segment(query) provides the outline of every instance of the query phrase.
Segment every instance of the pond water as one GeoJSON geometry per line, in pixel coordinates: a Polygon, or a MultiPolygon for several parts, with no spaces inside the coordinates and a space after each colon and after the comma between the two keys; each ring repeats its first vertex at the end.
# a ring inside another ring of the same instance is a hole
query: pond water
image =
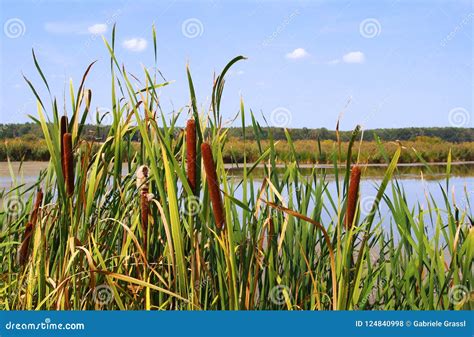
{"type": "MultiPolygon", "coordinates": [[[[407,189],[407,192],[420,192],[420,187],[432,186],[438,186],[439,182],[445,180],[446,176],[446,168],[445,164],[436,164],[430,165],[430,172],[425,168],[419,165],[415,165],[399,164],[397,177],[407,189]]],[[[11,162],[11,169],[7,162],[0,162],[0,189],[8,189],[13,183],[12,174],[18,183],[33,184],[37,179],[40,171],[47,168],[49,162],[40,162],[32,161],[23,163],[17,162],[11,162]]],[[[451,180],[453,184],[458,186],[467,185],[474,189],[474,161],[469,163],[453,164],[451,171],[451,180]]],[[[385,171],[386,167],[382,165],[369,165],[364,171],[363,177],[364,185],[381,181],[385,171]]],[[[242,167],[237,165],[225,164],[230,176],[236,179],[240,178],[242,174],[242,167]]],[[[322,165],[321,168],[325,169],[328,181],[334,180],[333,170],[331,165],[322,165]]],[[[262,167],[258,167],[251,173],[257,181],[264,176],[264,171],[262,167]]],[[[302,174],[311,174],[312,165],[302,164],[300,166],[302,174]]],[[[123,172],[126,173],[126,166],[124,165],[123,172]]]]}
{"type": "MultiPolygon", "coordinates": [[[[445,172],[447,168],[443,165],[435,165],[431,167],[431,173],[426,173],[426,170],[419,166],[401,165],[397,175],[398,180],[406,192],[408,205],[411,209],[418,204],[426,209],[428,194],[437,203],[440,208],[445,208],[443,195],[441,187],[445,188],[446,177],[445,172]]],[[[474,163],[459,165],[453,165],[449,188],[449,196],[451,205],[454,194],[457,205],[462,209],[468,207],[466,200],[466,193],[473,204],[474,200],[474,163]]],[[[368,167],[363,176],[360,187],[361,193],[361,211],[368,213],[383,177],[385,167],[368,167]]],[[[48,163],[44,162],[26,162],[22,164],[20,170],[20,163],[14,162],[11,167],[18,184],[23,183],[28,185],[36,182],[39,172],[47,167],[48,163]]],[[[0,189],[9,189],[13,182],[7,163],[0,163],[0,189]]],[[[327,168],[328,189],[332,196],[336,196],[336,185],[331,169],[327,168]]],[[[385,228],[390,222],[388,215],[388,207],[383,201],[380,206],[380,215],[385,218],[383,222],[385,228]]],[[[262,182],[263,169],[259,168],[254,173],[255,190],[259,188],[262,182]]],[[[241,174],[239,169],[229,167],[229,173],[234,179],[239,180],[241,174]]],[[[237,199],[241,199],[241,187],[234,192],[237,199]]],[[[323,214],[323,222],[330,221],[330,214],[323,214]]],[[[387,196],[391,196],[390,184],[387,189],[387,196]]],[[[309,213],[314,206],[314,200],[308,209],[309,213]]],[[[307,172],[312,172],[308,167],[307,172]]]]}
{"type": "MultiPolygon", "coordinates": [[[[447,223],[447,215],[444,211],[446,207],[442,189],[446,190],[446,182],[445,178],[425,180],[399,176],[398,181],[406,194],[406,201],[409,209],[418,215],[420,210],[418,206],[425,212],[428,208],[428,199],[431,208],[433,206],[433,200],[441,211],[441,218],[443,223],[447,223]]],[[[457,207],[463,210],[468,209],[469,205],[467,201],[469,199],[472,207],[474,200],[474,177],[459,177],[455,176],[450,178],[448,196],[451,207],[453,206],[453,196],[454,194],[457,207]]],[[[367,216],[371,210],[382,179],[377,177],[365,177],[360,184],[360,210],[363,217],[367,216]]],[[[389,229],[392,222],[392,215],[386,202],[382,200],[379,207],[375,222],[380,221],[385,230],[389,229]]],[[[337,214],[330,206],[330,202],[324,203],[324,200],[329,200],[325,193],[323,196],[323,203],[329,208],[329,212],[323,210],[321,217],[321,224],[326,225],[334,221],[337,214]]],[[[427,211],[423,217],[425,224],[425,229],[430,237],[433,232],[433,228],[431,220],[436,221],[436,216],[432,219],[427,211]]],[[[337,198],[337,187],[334,180],[330,181],[327,188],[332,198],[337,198]]],[[[305,215],[311,215],[315,206],[315,201],[313,198],[309,203],[307,211],[305,215]]],[[[389,184],[385,192],[389,199],[393,201],[391,185],[389,184]]],[[[240,187],[233,196],[240,200],[242,194],[240,187]]],[[[284,190],[281,196],[288,201],[288,192],[284,190]]],[[[261,185],[261,181],[257,181],[255,187],[256,191],[261,185]]],[[[296,204],[296,199],[293,192],[293,203],[296,204]]]]}

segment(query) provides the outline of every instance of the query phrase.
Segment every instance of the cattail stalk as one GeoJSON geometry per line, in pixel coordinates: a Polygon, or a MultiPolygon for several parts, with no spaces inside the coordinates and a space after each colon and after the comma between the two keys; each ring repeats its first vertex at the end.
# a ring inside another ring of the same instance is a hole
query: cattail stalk
{"type": "Polygon", "coordinates": [[[345,225],[348,230],[352,228],[353,223],[356,211],[358,198],[359,188],[361,174],[361,170],[359,166],[355,165],[351,170],[347,200],[346,214],[345,221],[345,225]]]}
{"type": "Polygon", "coordinates": [[[73,196],[74,190],[74,171],[73,154],[72,141],[72,137],[71,133],[65,133],[63,137],[63,151],[62,156],[64,163],[64,167],[66,187],[66,192],[69,197],[73,196]]]}
{"type": "Polygon", "coordinates": [[[63,152],[64,154],[64,149],[63,138],[65,133],[67,133],[68,125],[68,120],[67,116],[62,116],[60,122],[60,142],[61,158],[61,162],[63,177],[65,177],[65,172],[66,172],[64,159],[63,152]]]}
{"type": "Polygon", "coordinates": [[[186,139],[187,161],[187,168],[188,182],[194,194],[196,190],[196,127],[194,119],[188,119],[186,127],[186,139]]]}
{"type": "Polygon", "coordinates": [[[225,217],[224,213],[223,204],[219,183],[217,177],[215,164],[213,158],[211,147],[208,143],[202,143],[201,148],[202,156],[206,174],[210,197],[212,204],[214,216],[217,228],[220,229],[225,225],[225,217]]]}

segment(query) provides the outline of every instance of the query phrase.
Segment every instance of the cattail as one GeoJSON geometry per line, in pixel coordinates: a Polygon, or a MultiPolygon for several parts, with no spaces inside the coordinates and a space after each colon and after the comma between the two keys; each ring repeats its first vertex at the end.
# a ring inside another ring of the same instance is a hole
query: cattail
{"type": "Polygon", "coordinates": [[[210,197],[212,204],[214,216],[217,228],[220,229],[225,225],[225,218],[224,214],[223,205],[219,184],[216,173],[216,168],[213,159],[212,151],[210,145],[206,143],[202,143],[201,148],[202,156],[204,165],[209,189],[210,197]]]}
{"type": "Polygon", "coordinates": [[[188,119],[186,127],[186,138],[187,160],[187,168],[188,182],[194,194],[196,190],[196,127],[194,119],[188,119]]]}
{"type": "Polygon", "coordinates": [[[141,221],[142,227],[144,234],[144,246],[146,250],[147,242],[148,220],[149,210],[149,202],[147,194],[142,192],[140,197],[141,199],[141,221]]]}
{"type": "Polygon", "coordinates": [[[348,195],[347,198],[347,202],[345,222],[346,229],[351,229],[355,215],[357,205],[360,179],[361,175],[361,170],[359,166],[355,165],[351,170],[348,195]]]}
{"type": "Polygon", "coordinates": [[[18,252],[18,260],[20,265],[24,265],[27,262],[29,254],[28,255],[29,249],[29,245],[33,231],[34,225],[30,222],[29,221],[26,225],[20,248],[18,252]]]}
{"type": "Polygon", "coordinates": [[[30,220],[32,224],[36,224],[37,220],[38,213],[39,211],[39,207],[41,206],[43,199],[43,193],[41,189],[42,188],[40,188],[37,193],[33,210],[31,214],[31,216],[30,220]]]}
{"type": "Polygon", "coordinates": [[[66,192],[69,197],[73,196],[74,190],[74,170],[72,142],[72,135],[69,133],[65,133],[63,137],[63,147],[64,147],[62,156],[64,161],[64,167],[66,187],[66,192]]]}
{"type": "Polygon", "coordinates": [[[20,248],[18,252],[18,258],[20,265],[24,265],[28,259],[29,253],[29,245],[31,240],[31,236],[34,228],[36,224],[39,210],[43,200],[43,193],[41,189],[38,190],[35,201],[33,210],[30,216],[30,221],[26,225],[21,244],[20,248]]]}
{"type": "Polygon", "coordinates": [[[146,250],[147,244],[148,219],[149,211],[149,206],[150,196],[153,197],[147,192],[149,191],[147,183],[149,168],[145,165],[141,165],[137,170],[137,186],[140,190],[140,198],[141,222],[143,233],[144,240],[143,245],[146,250]]]}
{"type": "Polygon", "coordinates": [[[273,218],[269,218],[269,224],[268,235],[270,243],[272,240],[273,242],[274,236],[274,225],[273,218]]]}
{"type": "Polygon", "coordinates": [[[62,116],[60,122],[60,141],[61,159],[61,163],[63,175],[63,177],[65,176],[65,172],[66,172],[65,168],[64,157],[63,158],[64,149],[63,138],[65,133],[67,133],[68,125],[68,120],[67,116],[62,116]]]}

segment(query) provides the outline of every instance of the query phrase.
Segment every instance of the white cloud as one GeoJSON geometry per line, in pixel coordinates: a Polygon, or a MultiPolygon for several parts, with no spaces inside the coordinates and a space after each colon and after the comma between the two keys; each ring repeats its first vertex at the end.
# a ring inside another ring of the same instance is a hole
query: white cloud
{"type": "Polygon", "coordinates": [[[89,34],[90,33],[96,35],[104,34],[107,30],[107,24],[102,23],[98,23],[88,27],[89,34]]]}
{"type": "Polygon", "coordinates": [[[333,60],[332,60],[328,62],[326,62],[330,65],[335,65],[340,63],[341,61],[339,59],[335,59],[333,60]]]}
{"type": "Polygon", "coordinates": [[[231,76],[240,76],[244,74],[244,71],[242,70],[237,70],[235,71],[231,69],[228,71],[228,75],[231,76]]]}
{"type": "Polygon", "coordinates": [[[133,38],[123,41],[122,45],[124,48],[134,52],[140,52],[146,49],[147,45],[147,41],[143,38],[133,38]]]}
{"type": "Polygon", "coordinates": [[[305,49],[301,48],[297,48],[291,52],[286,54],[286,57],[290,59],[300,59],[309,56],[309,54],[305,49]]]}
{"type": "Polygon", "coordinates": [[[346,63],[363,63],[365,60],[365,56],[363,52],[357,51],[353,51],[355,52],[350,52],[344,55],[343,57],[343,61],[346,63]]]}

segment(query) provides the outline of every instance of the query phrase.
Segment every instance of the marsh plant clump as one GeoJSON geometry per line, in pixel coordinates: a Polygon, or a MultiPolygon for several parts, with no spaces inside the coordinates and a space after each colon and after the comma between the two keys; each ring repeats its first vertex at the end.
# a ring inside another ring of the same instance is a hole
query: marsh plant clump
{"type": "MultiPolygon", "coordinates": [[[[445,199],[438,205],[428,193],[424,204],[407,204],[407,196],[397,178],[397,164],[402,153],[409,150],[399,143],[390,157],[384,149],[386,144],[378,142],[377,146],[387,167],[368,212],[362,212],[359,182],[364,173],[363,162],[353,162],[351,153],[357,153],[358,127],[347,146],[348,160],[333,156],[336,192],[329,192],[326,170],[314,168],[309,175],[300,170],[290,134],[286,133],[291,159],[277,172],[278,154],[271,136],[263,140],[261,125],[240,101],[240,114],[244,143],[249,127],[255,137],[259,155],[250,164],[244,152],[242,178],[230,177],[224,165],[223,149],[228,139],[223,123],[220,105],[227,71],[244,56],[232,59],[214,80],[210,110],[198,108],[191,72],[186,68],[191,104],[180,111],[188,121],[185,130],[177,126],[178,114],[173,114],[169,121],[159,105],[159,91],[170,83],[158,81],[160,75],[143,68],[143,76],[131,75],[115,57],[115,26],[111,42],[104,40],[111,62],[112,122],[105,141],[87,141],[83,136],[84,125],[91,110],[92,91],[87,88],[87,76],[94,66],[89,66],[77,90],[70,84],[70,105],[66,113],[60,112],[55,98],[42,99],[31,81],[26,79],[37,99],[38,115],[30,117],[41,127],[50,157],[49,164],[31,187],[17,183],[0,193],[4,208],[0,216],[0,308],[6,310],[94,310],[349,310],[358,309],[409,310],[472,309],[474,235],[469,190],[452,192],[450,184],[450,156],[447,165],[445,182],[439,184],[445,199]],[[140,138],[138,151],[132,150],[132,139],[136,135],[140,138]],[[252,173],[260,165],[265,173],[257,179],[252,173]],[[388,215],[378,211],[382,202],[388,207],[388,215]],[[250,115],[250,127],[245,125],[250,115]]],[[[36,57],[32,54],[44,86],[50,88],[36,57]]],[[[336,155],[339,144],[336,140],[333,144],[336,155]]]]}

